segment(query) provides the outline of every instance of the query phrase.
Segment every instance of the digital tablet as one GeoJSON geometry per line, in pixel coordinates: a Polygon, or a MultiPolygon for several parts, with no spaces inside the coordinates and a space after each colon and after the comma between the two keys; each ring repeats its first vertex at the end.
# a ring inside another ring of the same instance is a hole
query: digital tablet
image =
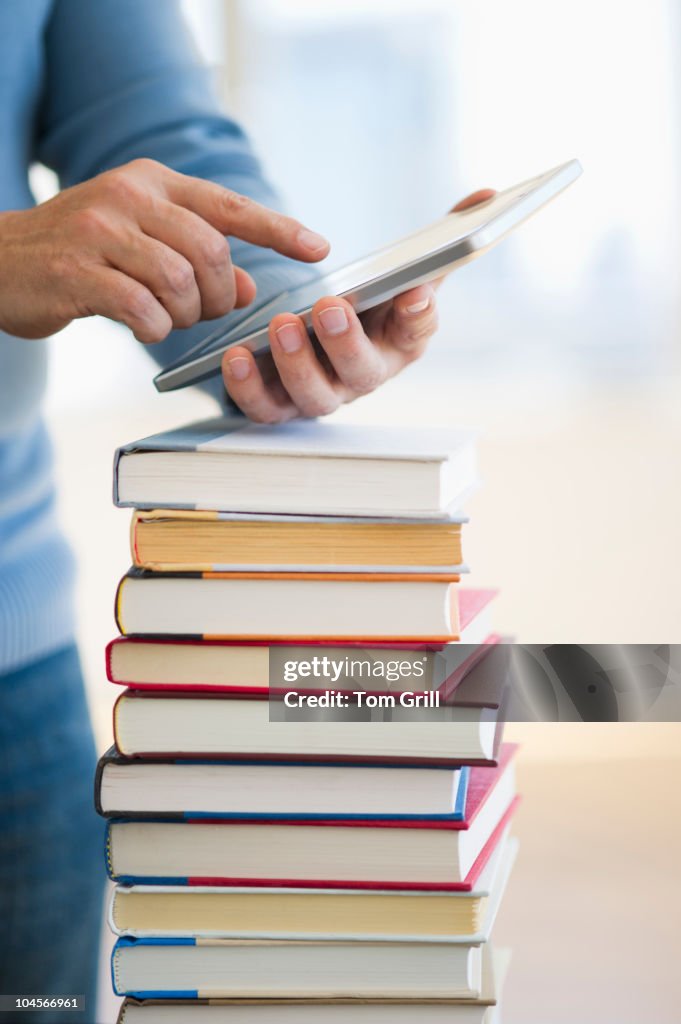
{"type": "Polygon", "coordinates": [[[154,383],[159,391],[168,391],[194,384],[220,372],[222,357],[232,346],[243,346],[257,355],[269,349],[268,325],[274,315],[286,312],[301,315],[312,337],[311,311],[316,301],[323,296],[336,295],[347,299],[359,314],[409,289],[430,281],[485,252],[575,180],[583,170],[578,160],[571,161],[497,194],[483,203],[458,212],[453,212],[424,228],[342,268],[325,275],[317,272],[308,283],[273,297],[254,309],[250,308],[226,330],[224,326],[210,334],[180,360],[156,376],[154,383]]]}

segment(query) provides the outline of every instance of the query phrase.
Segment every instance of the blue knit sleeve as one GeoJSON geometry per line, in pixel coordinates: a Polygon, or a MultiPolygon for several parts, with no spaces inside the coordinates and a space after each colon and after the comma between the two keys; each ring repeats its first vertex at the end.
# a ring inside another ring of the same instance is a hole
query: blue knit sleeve
{"type": "MultiPolygon", "coordinates": [[[[139,157],[153,158],[183,173],[216,181],[274,208],[281,204],[265,176],[244,132],[236,122],[222,112],[213,85],[212,74],[201,62],[176,0],[55,0],[45,35],[46,74],[34,156],[57,173],[62,187],[73,185],[100,172],[139,157]]],[[[249,271],[259,287],[256,302],[310,279],[315,268],[231,238],[234,262],[249,271]]],[[[160,365],[167,365],[230,317],[174,332],[163,342],[148,349],[160,365]]]]}

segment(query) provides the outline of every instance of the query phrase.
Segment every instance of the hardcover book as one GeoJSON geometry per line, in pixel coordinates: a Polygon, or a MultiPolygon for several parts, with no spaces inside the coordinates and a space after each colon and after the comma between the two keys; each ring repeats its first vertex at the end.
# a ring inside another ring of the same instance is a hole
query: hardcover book
{"type": "Polygon", "coordinates": [[[460,639],[460,620],[457,587],[459,575],[435,574],[273,573],[152,573],[132,568],[120,582],[116,599],[116,621],[121,634],[256,639],[284,638],[301,641],[311,638],[369,640],[386,639],[447,642],[460,639]]]}
{"type": "Polygon", "coordinates": [[[463,820],[470,768],[466,767],[425,770],[420,768],[282,764],[175,760],[162,762],[132,760],[120,756],[113,746],[98,762],[95,783],[95,802],[98,813],[108,817],[145,818],[180,820],[204,817],[245,820],[265,818],[271,820],[303,819],[348,820],[463,820]]]}
{"type": "Polygon", "coordinates": [[[421,997],[476,998],[482,990],[482,953],[480,944],[426,943],[327,942],[262,940],[133,938],[125,936],[117,940],[112,953],[112,975],[115,994],[140,998],[265,997],[386,997],[410,999],[421,997]]]}
{"type": "Polygon", "coordinates": [[[258,886],[368,889],[463,889],[471,892],[515,809],[514,746],[504,746],[497,769],[472,769],[464,821],[415,822],[306,820],[260,820],[246,823],[206,819],[182,822],[113,820],[108,825],[106,857],[109,874],[116,881],[141,884],[258,886]]]}
{"type": "Polygon", "coordinates": [[[133,514],[131,529],[131,555],[134,566],[154,571],[298,571],[402,572],[462,572],[466,570],[462,557],[461,527],[466,518],[459,515],[433,520],[386,519],[351,517],[238,514],[212,511],[152,510],[133,514]]]}
{"type": "MultiPolygon", "coordinates": [[[[176,692],[169,697],[160,691],[125,690],[114,706],[114,735],[117,751],[125,757],[160,759],[210,759],[324,763],[415,764],[444,767],[465,764],[494,764],[504,724],[500,709],[452,705],[431,706],[437,695],[428,696],[429,706],[415,707],[416,696],[382,697],[394,704],[390,709],[369,707],[370,699],[356,698],[362,705],[339,698],[335,706],[304,708],[305,697],[291,690],[296,707],[278,697],[270,701],[227,695],[176,692]],[[402,701],[410,701],[412,706],[401,706],[402,701]]],[[[328,702],[337,701],[330,690],[328,702]]]]}
{"type": "Polygon", "coordinates": [[[517,853],[517,843],[505,834],[498,843],[471,892],[316,889],[290,888],[198,887],[134,885],[114,887],[110,904],[109,923],[114,933],[143,937],[208,937],[346,940],[432,941],[481,942],[488,938],[517,853]]]}
{"type": "Polygon", "coordinates": [[[499,1024],[497,1010],[510,958],[509,952],[482,946],[481,993],[475,998],[437,998],[426,996],[409,1000],[389,997],[281,998],[163,1000],[155,999],[139,1000],[128,997],[122,1003],[117,1024],[238,1024],[296,1024],[300,1021],[318,1024],[399,1024],[499,1024]]]}
{"type": "Polygon", "coordinates": [[[114,466],[114,502],[120,506],[148,509],[193,509],[284,514],[377,516],[432,519],[441,517],[452,505],[459,506],[478,482],[473,435],[445,428],[410,428],[402,430],[306,420],[271,426],[235,419],[219,419],[194,424],[137,441],[117,450],[114,466]]]}
{"type": "MultiPolygon", "coordinates": [[[[345,640],[342,647],[319,641],[293,644],[286,640],[198,640],[158,637],[117,637],[106,648],[106,673],[111,682],[137,689],[164,689],[266,695],[278,682],[270,677],[270,658],[283,648],[288,648],[286,658],[307,659],[326,657],[337,662],[346,659],[373,660],[370,676],[359,679],[367,693],[397,692],[406,689],[422,692],[437,688],[443,701],[448,700],[468,673],[499,639],[492,629],[491,604],[495,591],[461,587],[458,594],[461,641],[447,644],[421,642],[409,644],[400,641],[366,642],[345,640]],[[387,664],[407,662],[414,666],[408,673],[403,670],[397,679],[395,671],[386,671],[387,664]]],[[[329,675],[299,681],[301,692],[315,692],[329,687],[329,675]]]]}

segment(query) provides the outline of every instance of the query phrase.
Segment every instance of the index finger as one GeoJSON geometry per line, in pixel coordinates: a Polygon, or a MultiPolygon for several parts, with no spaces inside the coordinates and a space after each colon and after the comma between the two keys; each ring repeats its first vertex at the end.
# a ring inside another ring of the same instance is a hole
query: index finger
{"type": "Polygon", "coordinates": [[[328,254],[330,247],[329,242],[322,236],[312,231],[295,219],[273,210],[244,195],[214,183],[189,176],[174,173],[167,179],[166,188],[169,199],[199,216],[225,235],[230,235],[264,248],[270,248],[288,257],[311,262],[320,260],[328,254]]]}

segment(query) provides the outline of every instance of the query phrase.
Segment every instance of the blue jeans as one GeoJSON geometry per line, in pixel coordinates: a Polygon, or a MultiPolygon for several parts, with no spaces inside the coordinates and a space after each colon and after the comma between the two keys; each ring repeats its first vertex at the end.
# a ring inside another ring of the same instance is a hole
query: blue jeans
{"type": "Polygon", "coordinates": [[[92,795],[95,753],[77,648],[70,647],[29,666],[0,677],[0,995],[85,996],[85,1011],[0,1011],[0,1024],[93,1024],[96,1019],[96,979],[104,883],[102,825],[94,812],[92,795]]]}

